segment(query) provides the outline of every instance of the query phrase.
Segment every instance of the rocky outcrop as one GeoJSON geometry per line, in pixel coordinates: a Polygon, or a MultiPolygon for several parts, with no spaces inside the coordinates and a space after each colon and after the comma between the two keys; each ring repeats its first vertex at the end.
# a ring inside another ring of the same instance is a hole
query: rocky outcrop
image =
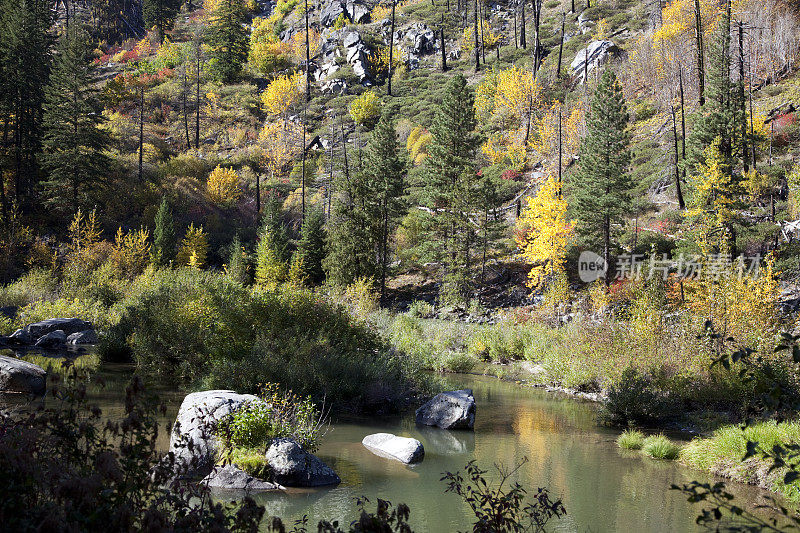
{"type": "Polygon", "coordinates": [[[424,425],[435,426],[445,429],[473,429],[474,425],[476,409],[474,397],[471,389],[460,390],[440,393],[416,411],[416,423],[424,425]]]}
{"type": "Polygon", "coordinates": [[[248,474],[236,466],[230,464],[228,465],[214,467],[211,473],[202,480],[209,488],[215,491],[236,491],[248,493],[279,490],[284,489],[280,485],[262,480],[254,477],[248,474]]]}
{"type": "Polygon", "coordinates": [[[41,395],[45,393],[46,387],[46,371],[35,364],[12,357],[0,355],[0,393],[16,393],[41,395]]]}
{"type": "Polygon", "coordinates": [[[575,58],[570,65],[572,73],[577,79],[578,83],[584,83],[584,65],[588,74],[596,68],[606,63],[612,55],[616,54],[619,50],[613,42],[608,40],[590,42],[588,46],[578,51],[575,58]]]}
{"type": "Polygon", "coordinates": [[[358,76],[359,80],[362,85],[369,85],[371,80],[368,69],[368,49],[362,40],[359,32],[350,32],[344,38],[343,42],[346,52],[346,60],[351,66],[356,76],[358,76]]]}
{"type": "Polygon", "coordinates": [[[282,438],[274,441],[267,450],[266,459],[273,473],[274,480],[282,485],[289,487],[314,487],[339,484],[341,480],[337,474],[327,465],[314,455],[308,452],[292,439],[282,438]]]}
{"type": "Polygon", "coordinates": [[[395,31],[394,43],[403,43],[409,52],[416,55],[421,55],[433,53],[439,50],[439,44],[436,38],[436,33],[424,23],[420,22],[412,23],[408,28],[395,31]]]}
{"type": "Polygon", "coordinates": [[[210,390],[188,394],[183,400],[170,436],[170,452],[175,453],[176,467],[187,475],[203,475],[208,474],[216,461],[219,444],[215,434],[218,425],[224,418],[250,403],[264,401],[253,395],[241,394],[228,390],[210,390]]]}
{"type": "Polygon", "coordinates": [[[356,24],[367,23],[370,19],[370,9],[362,2],[355,0],[348,0],[344,1],[336,0],[332,0],[323,6],[320,13],[320,22],[325,27],[333,26],[339,17],[343,15],[351,22],[356,24]]]}
{"type": "Polygon", "coordinates": [[[34,344],[41,338],[48,334],[59,330],[66,335],[93,329],[92,323],[76,318],[52,318],[43,321],[30,324],[16,331],[9,337],[9,341],[21,344],[34,344]]]}
{"type": "Polygon", "coordinates": [[[362,444],[369,450],[377,455],[397,460],[407,464],[419,462],[423,460],[424,456],[424,448],[421,442],[416,439],[398,436],[388,433],[369,434],[362,440],[362,444]]]}
{"type": "Polygon", "coordinates": [[[34,343],[34,347],[48,349],[56,349],[62,347],[66,342],[67,336],[63,330],[54,330],[42,336],[34,343]]]}

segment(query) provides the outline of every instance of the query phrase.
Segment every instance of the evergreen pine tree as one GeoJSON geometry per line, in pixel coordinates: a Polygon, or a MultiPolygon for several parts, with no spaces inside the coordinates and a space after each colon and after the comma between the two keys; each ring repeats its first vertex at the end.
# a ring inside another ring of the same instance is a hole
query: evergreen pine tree
{"type": "MultiPolygon", "coordinates": [[[[12,186],[18,206],[30,208],[39,175],[37,154],[41,151],[42,125],[42,111],[51,60],[53,10],[50,3],[30,0],[0,0],[0,70],[0,121],[3,125],[3,141],[0,154],[1,171],[5,177],[7,170],[13,180],[12,186]]],[[[10,198],[2,207],[8,223],[10,198]]],[[[0,200],[6,199],[3,193],[0,200]]]]}
{"type": "Polygon", "coordinates": [[[242,0],[220,0],[217,8],[212,15],[212,21],[208,30],[208,42],[210,46],[211,59],[210,63],[211,69],[217,78],[223,82],[230,83],[237,77],[247,59],[248,53],[248,31],[245,25],[246,19],[246,12],[242,0]]]}
{"type": "Polygon", "coordinates": [[[741,121],[745,117],[737,110],[744,104],[738,103],[734,84],[731,78],[731,23],[730,0],[717,24],[715,40],[710,52],[711,63],[706,76],[706,98],[694,127],[689,136],[686,164],[691,171],[696,171],[705,160],[705,149],[714,143],[715,139],[720,139],[719,150],[727,167],[733,169],[736,154],[740,152],[738,148],[741,143],[741,121]]]}
{"type": "Polygon", "coordinates": [[[324,280],[323,261],[325,254],[325,240],[324,219],[322,211],[315,209],[308,214],[301,229],[301,236],[295,253],[301,260],[302,276],[306,282],[316,284],[320,283],[324,280]]]}
{"type": "Polygon", "coordinates": [[[610,267],[612,224],[624,217],[632,207],[631,189],[633,182],[628,170],[631,158],[630,151],[630,134],[626,129],[629,117],[621,85],[613,71],[609,69],[604,72],[594,94],[590,112],[587,117],[587,133],[581,144],[579,167],[572,185],[572,205],[575,209],[578,231],[582,233],[588,243],[602,246],[603,258],[610,267]]]}
{"type": "Polygon", "coordinates": [[[246,285],[249,281],[247,260],[246,253],[238,233],[237,233],[230,246],[230,250],[228,260],[226,266],[226,274],[228,278],[242,285],[246,285]]]}
{"type": "Polygon", "coordinates": [[[181,0],[142,0],[142,6],[145,23],[148,28],[156,28],[158,32],[160,41],[163,42],[166,31],[172,28],[176,16],[180,9],[181,0]]]}
{"type": "Polygon", "coordinates": [[[258,240],[256,248],[256,264],[255,281],[257,285],[272,291],[287,279],[289,254],[288,249],[288,239],[285,228],[281,220],[281,207],[277,198],[273,198],[266,205],[264,219],[258,235],[258,240]]]}
{"type": "Polygon", "coordinates": [[[468,216],[478,202],[474,161],[480,138],[475,130],[476,124],[473,94],[462,75],[456,75],[448,82],[440,105],[430,129],[432,139],[428,147],[428,156],[425,160],[423,198],[427,206],[434,214],[430,237],[442,243],[438,256],[445,268],[444,291],[448,299],[465,301],[468,297],[471,247],[475,239],[474,230],[468,216]]]}
{"type": "Polygon", "coordinates": [[[153,245],[151,251],[151,261],[154,266],[159,267],[164,267],[169,266],[175,255],[176,242],[173,216],[166,198],[163,198],[156,215],[155,220],[155,228],[153,234],[153,245]]]}
{"type": "Polygon", "coordinates": [[[385,287],[389,255],[389,238],[405,212],[405,204],[403,200],[405,163],[401,157],[394,123],[386,111],[371,134],[366,148],[364,164],[364,179],[369,192],[369,211],[368,215],[372,239],[376,248],[376,252],[381,298],[385,297],[385,287]]]}
{"type": "Polygon", "coordinates": [[[62,211],[74,211],[81,207],[87,208],[90,201],[90,193],[108,169],[108,159],[103,152],[109,143],[108,135],[98,127],[102,121],[102,107],[92,86],[91,69],[88,57],[88,34],[73,23],[60,42],[47,88],[44,109],[44,135],[42,159],[43,167],[48,173],[48,178],[43,184],[47,204],[62,211]]]}

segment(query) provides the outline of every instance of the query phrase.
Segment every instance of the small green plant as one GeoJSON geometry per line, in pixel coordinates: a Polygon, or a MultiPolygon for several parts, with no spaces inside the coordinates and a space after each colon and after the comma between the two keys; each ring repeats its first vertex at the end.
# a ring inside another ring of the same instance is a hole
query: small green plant
{"type": "Polygon", "coordinates": [[[468,373],[474,368],[477,363],[476,359],[469,355],[461,352],[448,352],[439,360],[439,370],[444,371],[449,371],[457,373],[468,373]]]}
{"type": "Polygon", "coordinates": [[[680,448],[663,435],[655,435],[645,438],[642,444],[642,451],[648,455],[657,459],[674,460],[679,456],[680,448]]]}
{"type": "Polygon", "coordinates": [[[644,434],[636,430],[626,430],[618,437],[616,442],[620,448],[631,450],[638,450],[642,449],[645,439],[644,434]]]}
{"type": "Polygon", "coordinates": [[[435,309],[433,305],[423,300],[415,300],[409,307],[407,314],[412,317],[417,318],[432,318],[435,313],[435,309]]]}

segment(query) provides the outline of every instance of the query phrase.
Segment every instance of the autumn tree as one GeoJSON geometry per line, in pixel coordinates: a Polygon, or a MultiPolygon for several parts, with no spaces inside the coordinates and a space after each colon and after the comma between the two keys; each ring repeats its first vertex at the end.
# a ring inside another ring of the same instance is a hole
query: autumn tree
{"type": "Polygon", "coordinates": [[[567,248],[572,238],[573,227],[567,216],[567,203],[561,194],[561,187],[556,178],[550,177],[542,185],[535,196],[528,199],[527,204],[517,222],[515,239],[523,257],[532,266],[527,285],[532,288],[543,286],[548,279],[554,279],[564,272],[567,248]]]}
{"type": "Polygon", "coordinates": [[[621,220],[629,213],[632,206],[631,190],[633,182],[629,172],[630,159],[630,135],[627,128],[629,117],[622,88],[614,72],[609,69],[604,72],[593,97],[590,111],[587,117],[587,133],[581,144],[579,166],[570,188],[578,230],[588,243],[602,245],[603,260],[610,266],[612,238],[612,225],[621,220]]]}
{"type": "Polygon", "coordinates": [[[99,127],[103,121],[102,108],[92,84],[91,71],[88,55],[88,34],[77,24],[73,24],[60,42],[47,88],[43,121],[44,133],[42,163],[49,176],[43,184],[47,204],[61,211],[73,211],[81,207],[88,207],[90,196],[108,170],[109,160],[104,153],[109,141],[107,134],[99,127]]]}
{"type": "Polygon", "coordinates": [[[215,76],[223,82],[230,83],[237,77],[248,57],[248,32],[246,24],[246,11],[242,0],[221,0],[212,14],[207,37],[211,56],[210,67],[215,76]]]}
{"type": "Polygon", "coordinates": [[[232,168],[226,168],[218,165],[209,175],[206,186],[208,195],[212,202],[222,206],[229,207],[233,205],[241,195],[241,191],[238,173],[232,168]]]}
{"type": "Polygon", "coordinates": [[[475,240],[475,229],[468,217],[476,202],[476,175],[474,166],[476,151],[481,142],[476,130],[474,97],[463,76],[455,75],[447,84],[430,130],[432,138],[428,148],[429,155],[424,162],[425,184],[422,191],[422,199],[434,215],[431,230],[431,238],[441,243],[437,256],[444,266],[444,284],[443,291],[446,299],[465,301],[468,296],[472,247],[475,240]]]}
{"type": "Polygon", "coordinates": [[[199,269],[204,267],[206,263],[208,251],[208,238],[202,226],[196,227],[192,222],[187,229],[178,251],[176,258],[176,263],[180,265],[190,266],[199,269]]]}

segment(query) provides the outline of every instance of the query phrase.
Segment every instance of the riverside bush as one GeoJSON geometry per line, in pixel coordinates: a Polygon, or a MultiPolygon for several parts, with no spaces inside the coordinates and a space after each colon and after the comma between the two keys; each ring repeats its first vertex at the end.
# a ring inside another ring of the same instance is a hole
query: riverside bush
{"type": "Polygon", "coordinates": [[[175,271],[155,271],[136,280],[130,294],[121,305],[121,321],[110,331],[102,350],[107,356],[126,350],[144,371],[211,388],[228,388],[243,392],[257,392],[260,383],[275,382],[318,401],[326,400],[335,408],[361,410],[399,408],[401,399],[413,393],[420,380],[408,361],[389,353],[388,346],[365,324],[357,322],[341,307],[334,307],[309,291],[288,287],[275,292],[249,290],[219,274],[185,268],[175,271]]]}
{"type": "Polygon", "coordinates": [[[673,403],[664,392],[658,389],[654,384],[652,376],[643,374],[634,368],[630,367],[624,370],[619,380],[613,383],[608,390],[608,398],[604,404],[601,416],[607,422],[617,425],[640,425],[657,422],[670,415],[673,403]]]}

